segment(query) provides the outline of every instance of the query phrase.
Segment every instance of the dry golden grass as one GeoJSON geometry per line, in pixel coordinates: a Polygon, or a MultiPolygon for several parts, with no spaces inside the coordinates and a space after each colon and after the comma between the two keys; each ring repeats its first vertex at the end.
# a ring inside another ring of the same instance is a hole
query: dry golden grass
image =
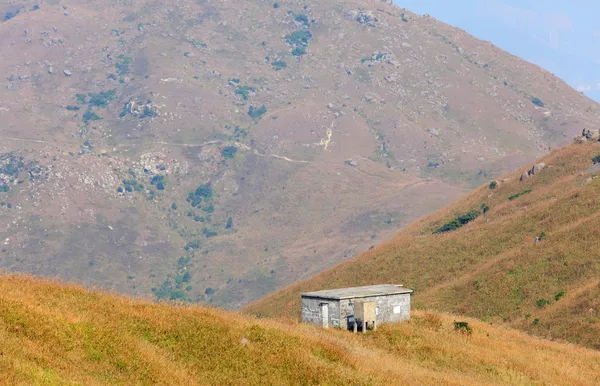
{"type": "Polygon", "coordinates": [[[218,384],[328,384],[332,385],[423,384],[471,385],[492,384],[552,384],[591,385],[600,383],[600,353],[572,345],[540,340],[516,331],[465,318],[474,329],[470,336],[453,330],[453,322],[458,316],[417,311],[411,321],[403,324],[383,326],[376,332],[363,335],[333,329],[325,330],[302,324],[252,318],[240,314],[199,307],[180,307],[133,300],[106,294],[89,292],[78,287],[22,276],[0,276],[0,384],[218,384]]]}
{"type": "Polygon", "coordinates": [[[487,321],[504,322],[540,336],[574,342],[600,349],[600,303],[598,279],[600,271],[598,230],[600,226],[600,178],[584,185],[584,180],[594,174],[585,173],[592,165],[592,157],[600,153],[598,143],[569,145],[550,154],[542,160],[549,166],[537,175],[520,183],[519,177],[526,167],[510,175],[493,190],[486,185],[446,208],[409,226],[389,242],[350,261],[339,265],[303,282],[295,284],[247,307],[247,312],[269,316],[297,317],[300,291],[389,282],[401,284],[415,289],[414,303],[417,307],[470,315],[487,321]],[[484,203],[491,207],[489,212],[461,229],[441,235],[432,235],[434,230],[458,214],[477,209],[484,203]],[[511,201],[507,197],[528,189],[533,192],[511,201]],[[534,239],[544,231],[545,237],[541,243],[535,244],[534,239]],[[538,306],[538,300],[551,300],[550,304],[538,306]],[[555,295],[564,290],[566,295],[555,301],[555,295]]]}

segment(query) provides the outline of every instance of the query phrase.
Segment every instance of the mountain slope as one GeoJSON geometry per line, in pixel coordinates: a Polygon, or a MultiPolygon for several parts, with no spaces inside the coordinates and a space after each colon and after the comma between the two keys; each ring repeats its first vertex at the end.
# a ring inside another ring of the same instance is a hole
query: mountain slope
{"type": "Polygon", "coordinates": [[[300,291],[379,283],[400,283],[415,289],[414,304],[418,307],[466,314],[488,321],[501,322],[540,336],[556,339],[562,339],[600,349],[600,261],[598,231],[600,224],[599,169],[591,160],[600,153],[600,146],[594,141],[583,144],[573,144],[553,152],[541,161],[548,166],[521,182],[520,177],[531,165],[496,182],[496,187],[485,185],[453,204],[409,226],[390,241],[375,249],[302,282],[293,285],[249,306],[247,311],[267,315],[282,315],[296,317],[300,291]],[[482,205],[488,207],[487,212],[458,229],[440,234],[433,233],[453,219],[473,210],[481,211],[482,205]]]}
{"type": "Polygon", "coordinates": [[[235,308],[296,280],[306,278],[391,236],[397,229],[461,196],[470,188],[532,160],[568,140],[584,126],[597,127],[599,106],[545,71],[429,17],[421,17],[380,1],[279,1],[276,8],[272,1],[117,1],[12,2],[0,1],[1,74],[0,103],[0,202],[1,268],[60,277],[138,295],[207,302],[235,308]]]}
{"type": "Polygon", "coordinates": [[[495,327],[475,320],[467,319],[473,330],[470,336],[453,330],[453,316],[418,311],[410,322],[382,327],[375,333],[357,334],[334,330],[325,330],[306,325],[292,325],[199,307],[178,307],[131,300],[23,276],[0,276],[0,382],[10,384],[193,384],[349,384],[357,385],[410,384],[530,384],[535,383],[585,385],[598,384],[600,371],[600,353],[566,344],[543,341],[509,329],[495,327]]]}

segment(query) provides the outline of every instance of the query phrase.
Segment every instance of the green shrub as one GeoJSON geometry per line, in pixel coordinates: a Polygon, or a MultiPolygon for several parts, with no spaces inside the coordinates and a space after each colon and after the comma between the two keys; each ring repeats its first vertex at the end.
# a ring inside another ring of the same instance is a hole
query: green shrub
{"type": "Polygon", "coordinates": [[[199,40],[192,40],[191,42],[194,47],[197,48],[206,48],[207,46],[207,44],[199,40]]]}
{"type": "Polygon", "coordinates": [[[227,229],[231,229],[233,224],[233,220],[231,216],[230,216],[227,221],[226,228],[227,229]]]}
{"type": "Polygon", "coordinates": [[[600,154],[592,158],[593,163],[596,164],[600,163],[600,154]]]}
{"type": "Polygon", "coordinates": [[[459,216],[447,223],[442,226],[433,232],[435,234],[439,234],[448,232],[453,231],[465,225],[474,220],[481,215],[481,212],[475,210],[471,210],[465,214],[459,216]]]}
{"type": "Polygon", "coordinates": [[[454,326],[454,328],[457,332],[458,331],[468,334],[466,335],[471,335],[473,331],[471,326],[469,326],[468,322],[458,321],[459,322],[455,321],[453,322],[454,326]]]}
{"type": "Polygon", "coordinates": [[[6,12],[4,16],[4,21],[7,21],[15,17],[20,13],[20,9],[16,9],[18,10],[6,12]]]}
{"type": "Polygon", "coordinates": [[[162,175],[156,175],[152,177],[150,181],[151,185],[156,186],[157,189],[160,190],[164,190],[166,186],[166,181],[164,176],[162,175]]]}
{"type": "Polygon", "coordinates": [[[533,190],[529,189],[510,196],[509,197],[508,199],[511,201],[516,199],[524,195],[531,193],[532,191],[533,190]]]}
{"type": "Polygon", "coordinates": [[[238,150],[237,147],[233,146],[226,146],[226,147],[222,149],[221,153],[224,158],[228,158],[230,159],[234,157],[238,150]]]}
{"type": "Polygon", "coordinates": [[[80,107],[75,105],[70,105],[66,106],[66,109],[70,111],[76,111],[80,110],[80,107]]]}
{"type": "Polygon", "coordinates": [[[561,298],[566,294],[566,291],[562,290],[557,293],[556,293],[554,297],[555,301],[557,301],[561,298]]]}
{"type": "Polygon", "coordinates": [[[249,86],[240,86],[236,88],[235,93],[238,95],[242,96],[242,97],[244,100],[248,100],[249,94],[251,92],[256,92],[256,88],[249,86]]]}
{"type": "Polygon", "coordinates": [[[298,47],[296,47],[292,50],[291,54],[294,56],[301,56],[305,54],[306,52],[306,47],[302,46],[298,47]]]}
{"type": "Polygon", "coordinates": [[[90,121],[94,121],[101,120],[102,118],[96,114],[90,109],[89,109],[84,113],[82,118],[84,123],[86,124],[90,121]]]}
{"type": "Polygon", "coordinates": [[[254,119],[258,119],[262,117],[267,111],[266,107],[267,106],[263,105],[262,106],[258,108],[254,108],[253,106],[250,106],[248,113],[249,116],[254,119]]]}
{"type": "Polygon", "coordinates": [[[78,104],[87,104],[87,96],[85,94],[77,93],[79,94],[75,94],[75,98],[76,98],[78,104]]]}
{"type": "Polygon", "coordinates": [[[204,200],[208,201],[208,200],[212,199],[213,193],[212,189],[210,184],[203,184],[198,187],[195,192],[190,192],[186,200],[188,202],[193,206],[191,207],[196,207],[204,200]]]}
{"type": "Polygon", "coordinates": [[[534,97],[531,97],[531,100],[534,105],[541,107],[545,107],[545,105],[543,101],[538,98],[534,97]]]}
{"type": "Polygon", "coordinates": [[[303,14],[298,14],[296,15],[295,16],[295,21],[302,23],[306,26],[309,26],[310,24],[309,17],[303,14]]]}
{"type": "Polygon", "coordinates": [[[178,265],[183,267],[184,266],[188,264],[191,258],[190,256],[183,256],[178,259],[178,265]]]}
{"type": "Polygon", "coordinates": [[[547,305],[552,303],[550,302],[552,301],[542,298],[540,299],[538,299],[536,303],[538,307],[538,308],[542,308],[547,305]]]}
{"type": "Polygon", "coordinates": [[[151,118],[155,117],[158,115],[156,111],[152,109],[152,107],[148,105],[146,105],[143,110],[139,117],[141,119],[148,117],[151,118]]]}
{"type": "Polygon", "coordinates": [[[207,289],[206,287],[205,293],[208,297],[209,296],[213,295],[216,291],[216,290],[210,287],[208,287],[207,289]]]}
{"type": "Polygon", "coordinates": [[[207,227],[203,228],[202,233],[208,238],[210,238],[218,235],[218,233],[214,231],[208,229],[209,228],[205,228],[207,227]]]}
{"type": "Polygon", "coordinates": [[[541,321],[540,318],[535,318],[532,323],[534,325],[538,325],[540,322],[541,321]]]}
{"type": "Polygon", "coordinates": [[[130,72],[129,65],[131,63],[132,59],[121,54],[118,58],[121,60],[115,64],[116,71],[118,75],[124,75],[129,73],[130,72]]]}
{"type": "Polygon", "coordinates": [[[199,250],[201,246],[200,240],[191,240],[193,241],[188,241],[184,247],[184,250],[188,251],[191,250],[199,250]]]}
{"type": "Polygon", "coordinates": [[[176,210],[177,209],[177,205],[176,203],[172,203],[171,208],[172,210],[176,210]]]}
{"type": "Polygon", "coordinates": [[[196,196],[200,196],[204,198],[212,198],[213,192],[211,186],[208,184],[204,184],[202,185],[201,185],[196,189],[195,194],[196,196]]]}
{"type": "Polygon", "coordinates": [[[497,188],[498,184],[497,181],[492,181],[489,185],[489,189],[493,189],[492,190],[497,188]]]}
{"type": "Polygon", "coordinates": [[[480,207],[484,215],[485,214],[490,210],[488,209],[490,209],[488,205],[484,203],[483,202],[480,207]]]}
{"type": "Polygon", "coordinates": [[[116,89],[111,89],[113,90],[104,91],[97,93],[88,93],[89,98],[90,98],[88,102],[89,106],[94,107],[107,107],[108,103],[114,99],[116,95],[116,89]]]}
{"type": "Polygon", "coordinates": [[[280,60],[273,62],[272,65],[275,70],[278,71],[287,67],[287,64],[283,61],[280,60]]]}
{"type": "Polygon", "coordinates": [[[285,39],[287,43],[295,47],[302,46],[307,46],[309,42],[312,38],[312,33],[311,35],[310,31],[305,30],[301,30],[303,31],[295,31],[292,33],[285,36],[285,39]]]}

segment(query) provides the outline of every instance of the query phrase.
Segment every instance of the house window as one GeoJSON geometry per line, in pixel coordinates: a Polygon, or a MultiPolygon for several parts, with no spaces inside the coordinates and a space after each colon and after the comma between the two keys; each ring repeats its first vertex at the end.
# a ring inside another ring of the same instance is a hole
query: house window
{"type": "Polygon", "coordinates": [[[399,305],[397,305],[393,307],[393,312],[394,314],[398,314],[401,313],[401,306],[399,305]]]}

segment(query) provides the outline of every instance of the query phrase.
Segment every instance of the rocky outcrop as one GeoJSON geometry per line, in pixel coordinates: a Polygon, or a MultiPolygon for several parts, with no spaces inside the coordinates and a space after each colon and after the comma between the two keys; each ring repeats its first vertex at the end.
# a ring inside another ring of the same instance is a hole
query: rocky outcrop
{"type": "Polygon", "coordinates": [[[582,132],[582,137],[588,140],[596,140],[600,138],[600,130],[598,129],[592,129],[584,128],[582,132]]]}
{"type": "Polygon", "coordinates": [[[520,178],[520,181],[523,181],[530,177],[540,173],[546,166],[546,164],[544,163],[537,163],[531,168],[533,169],[523,172],[523,173],[520,178]]]}

